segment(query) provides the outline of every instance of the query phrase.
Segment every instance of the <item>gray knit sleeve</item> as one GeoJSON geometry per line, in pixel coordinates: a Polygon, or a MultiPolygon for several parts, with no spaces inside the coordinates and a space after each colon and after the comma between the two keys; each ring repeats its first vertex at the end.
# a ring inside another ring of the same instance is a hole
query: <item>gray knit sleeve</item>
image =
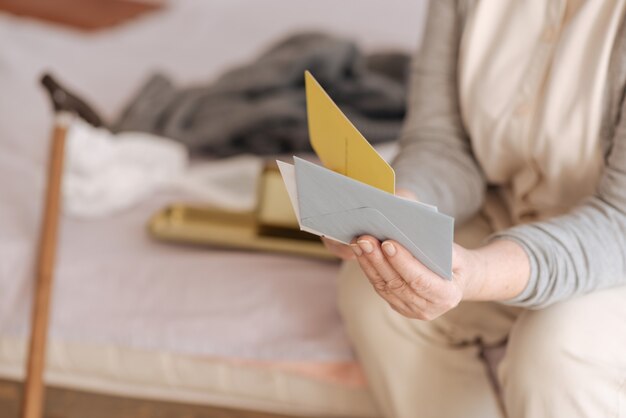
{"type": "Polygon", "coordinates": [[[485,181],[481,171],[471,151],[468,137],[464,129],[460,112],[457,85],[457,60],[463,21],[457,2],[452,0],[431,0],[422,44],[412,63],[408,111],[400,142],[400,152],[393,165],[397,175],[397,187],[412,190],[420,201],[438,206],[440,211],[454,217],[459,224],[472,217],[481,207],[484,199],[485,181]]]}
{"type": "Polygon", "coordinates": [[[626,100],[622,104],[620,119],[616,129],[604,171],[596,193],[580,206],[565,215],[546,221],[515,227],[495,235],[495,239],[511,239],[523,246],[529,256],[531,263],[531,278],[526,288],[520,295],[504,303],[532,308],[540,308],[576,295],[626,283],[626,100]]]}

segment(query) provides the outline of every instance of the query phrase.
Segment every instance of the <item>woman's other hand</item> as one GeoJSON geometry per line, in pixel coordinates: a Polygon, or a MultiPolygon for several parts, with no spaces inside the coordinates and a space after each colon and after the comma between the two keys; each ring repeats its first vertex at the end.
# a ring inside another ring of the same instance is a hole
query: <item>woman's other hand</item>
{"type": "Polygon", "coordinates": [[[417,201],[417,196],[411,191],[407,189],[397,189],[395,195],[401,197],[402,197],[406,199],[413,200],[417,201]]]}

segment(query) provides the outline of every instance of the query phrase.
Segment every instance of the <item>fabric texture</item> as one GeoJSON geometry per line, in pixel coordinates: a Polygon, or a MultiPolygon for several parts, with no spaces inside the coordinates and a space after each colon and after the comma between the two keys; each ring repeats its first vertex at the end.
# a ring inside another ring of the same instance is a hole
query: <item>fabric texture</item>
{"type": "Polygon", "coordinates": [[[114,136],[106,130],[92,127],[78,118],[73,118],[67,134],[66,158],[63,182],[63,212],[73,216],[84,217],[106,216],[135,205],[169,184],[183,173],[189,163],[186,149],[178,143],[146,133],[126,133],[114,136]]]}
{"type": "Polygon", "coordinates": [[[514,222],[544,219],[567,212],[574,205],[594,191],[599,178],[602,162],[599,131],[601,126],[603,98],[614,41],[626,7],[626,3],[620,1],[594,2],[575,0],[548,3],[536,2],[509,3],[498,0],[480,0],[469,11],[459,50],[459,96],[464,125],[471,138],[473,152],[489,183],[501,185],[503,199],[514,222]]]}
{"type": "Polygon", "coordinates": [[[254,210],[257,203],[257,184],[264,165],[262,157],[250,155],[242,155],[216,160],[190,161],[187,149],[179,142],[142,132],[124,132],[115,135],[103,128],[94,128],[78,118],[74,118],[68,132],[65,169],[63,183],[63,212],[70,216],[80,218],[93,218],[110,216],[132,208],[159,192],[183,192],[204,205],[231,211],[242,212],[254,210]]]}
{"type": "MultiPolygon", "coordinates": [[[[531,276],[525,291],[507,303],[532,308],[539,308],[584,293],[621,284],[626,281],[626,119],[622,117],[624,110],[623,90],[626,83],[626,25],[622,24],[612,48],[603,100],[602,120],[599,134],[604,166],[596,189],[566,213],[546,220],[529,222],[500,230],[490,239],[508,239],[518,241],[527,252],[531,265],[531,276]]],[[[462,118],[458,80],[458,58],[466,21],[472,2],[444,0],[431,2],[423,45],[412,63],[410,101],[406,122],[401,137],[401,149],[394,163],[397,175],[397,186],[414,191],[421,201],[438,206],[441,211],[455,217],[460,225],[482,209],[489,214],[497,212],[485,207],[487,186],[496,194],[508,185],[488,181],[474,154],[472,142],[462,118]]],[[[553,7],[564,9],[566,2],[561,1],[553,7]]],[[[568,141],[557,136],[556,141],[568,141]]]]}
{"type": "Polygon", "coordinates": [[[205,86],[178,88],[164,75],[156,75],[149,79],[113,125],[113,131],[146,131],[178,140],[192,151],[224,156],[245,152],[264,154],[310,150],[306,120],[304,84],[304,70],[310,70],[359,130],[373,143],[396,139],[405,113],[405,79],[410,58],[400,53],[375,54],[365,57],[351,41],[317,33],[305,33],[288,37],[270,48],[253,62],[225,73],[214,82],[205,86]]]}

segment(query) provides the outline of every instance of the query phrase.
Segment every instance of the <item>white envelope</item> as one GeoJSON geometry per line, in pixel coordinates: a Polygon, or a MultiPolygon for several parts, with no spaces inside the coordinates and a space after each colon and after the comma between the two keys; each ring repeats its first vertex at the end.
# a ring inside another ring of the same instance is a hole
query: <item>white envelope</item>
{"type": "Polygon", "coordinates": [[[429,269],[448,280],[452,278],[452,247],[454,224],[454,218],[440,213],[432,206],[401,198],[294,156],[294,165],[278,161],[279,168],[284,181],[301,229],[319,236],[327,237],[348,244],[352,239],[361,235],[371,235],[382,241],[389,239],[396,240],[429,269]]]}

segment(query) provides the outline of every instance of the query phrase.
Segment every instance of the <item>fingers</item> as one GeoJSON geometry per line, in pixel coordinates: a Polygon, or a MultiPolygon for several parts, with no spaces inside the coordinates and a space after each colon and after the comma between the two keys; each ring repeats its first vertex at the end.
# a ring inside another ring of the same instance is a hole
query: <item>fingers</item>
{"type": "Polygon", "coordinates": [[[352,248],[363,271],[366,275],[375,289],[380,292],[386,291],[386,282],[375,267],[370,263],[366,255],[367,253],[359,243],[356,242],[351,244],[351,248],[352,248]]]}
{"type": "Polygon", "coordinates": [[[389,290],[401,293],[406,290],[407,284],[402,278],[387,261],[382,253],[378,240],[368,237],[362,237],[356,242],[364,253],[364,257],[359,257],[367,261],[380,277],[379,285],[389,290]]]}
{"type": "Polygon", "coordinates": [[[404,315],[408,316],[410,310],[407,304],[401,299],[387,288],[386,283],[375,268],[374,268],[366,257],[361,256],[356,258],[362,270],[378,294],[390,304],[393,309],[404,315]]]}
{"type": "Polygon", "coordinates": [[[432,287],[437,284],[433,279],[433,273],[407,251],[404,247],[393,241],[386,241],[381,245],[386,255],[386,259],[392,268],[397,271],[400,276],[403,277],[409,287],[417,293],[428,300],[430,300],[429,296],[432,291],[432,287]]]}
{"type": "MultiPolygon", "coordinates": [[[[404,279],[393,268],[387,261],[381,250],[379,242],[375,239],[371,237],[361,237],[356,243],[360,251],[355,251],[356,254],[362,253],[357,258],[358,262],[377,292],[391,304],[399,309],[404,311],[423,306],[425,302],[416,294],[409,287],[404,279]]],[[[352,247],[355,248],[353,243],[352,247]]]]}
{"type": "Polygon", "coordinates": [[[409,288],[423,299],[429,302],[440,306],[443,308],[450,309],[458,304],[459,300],[452,294],[454,289],[450,281],[445,280],[427,268],[407,250],[395,241],[385,241],[382,245],[387,260],[392,267],[406,282],[409,288]]]}
{"type": "Polygon", "coordinates": [[[407,250],[397,242],[389,240],[382,243],[370,236],[362,236],[350,245],[361,267],[378,294],[384,298],[397,312],[409,317],[424,320],[432,320],[453,308],[461,301],[463,293],[456,280],[449,281],[442,278],[427,268],[407,250]]]}

